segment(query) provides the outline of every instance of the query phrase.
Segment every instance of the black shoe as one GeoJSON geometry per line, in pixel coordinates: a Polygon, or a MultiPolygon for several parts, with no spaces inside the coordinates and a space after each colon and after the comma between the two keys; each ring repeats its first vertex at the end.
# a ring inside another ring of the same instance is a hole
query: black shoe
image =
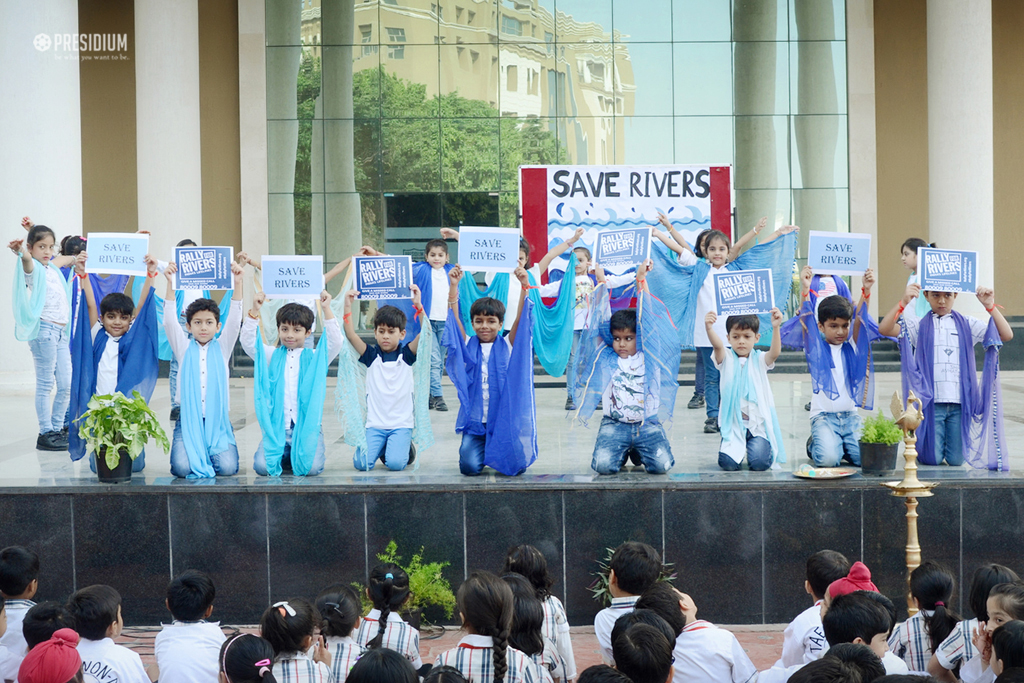
{"type": "Polygon", "coordinates": [[[720,433],[720,429],[718,423],[718,418],[709,418],[705,421],[704,428],[704,433],[720,433]]]}
{"type": "Polygon", "coordinates": [[[571,411],[576,410],[576,406],[574,402],[572,397],[568,397],[565,404],[565,411],[571,411]]]}
{"type": "Polygon", "coordinates": [[[446,412],[449,410],[443,397],[443,396],[437,397],[434,405],[434,409],[439,412],[446,412]]]}
{"type": "Polygon", "coordinates": [[[428,409],[432,410],[435,409],[436,404],[438,397],[434,396],[430,396],[429,398],[428,405],[428,409]]]}
{"type": "Polygon", "coordinates": [[[60,430],[60,435],[62,439],[66,442],[68,441],[69,435],[69,429],[67,425],[60,430]]]}
{"type": "Polygon", "coordinates": [[[170,415],[169,419],[172,421],[178,421],[180,418],[180,407],[172,407],[172,410],[170,411],[170,415]]]}
{"type": "Polygon", "coordinates": [[[804,407],[805,410],[809,412],[811,409],[811,402],[807,402],[804,407]]]}
{"type": "Polygon", "coordinates": [[[415,444],[410,444],[410,448],[409,457],[408,461],[407,466],[412,465],[415,463],[417,455],[417,450],[415,444]]]}
{"type": "Polygon", "coordinates": [[[61,439],[60,432],[51,431],[44,434],[37,435],[36,450],[49,451],[66,451],[68,447],[67,441],[61,439]]]}
{"type": "Polygon", "coordinates": [[[687,409],[697,409],[705,405],[705,399],[703,394],[694,393],[687,405],[687,409]]]}

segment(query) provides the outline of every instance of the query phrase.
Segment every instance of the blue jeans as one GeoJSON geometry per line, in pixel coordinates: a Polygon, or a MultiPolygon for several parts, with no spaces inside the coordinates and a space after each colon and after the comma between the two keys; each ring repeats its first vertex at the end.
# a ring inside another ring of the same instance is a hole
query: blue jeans
{"type": "Polygon", "coordinates": [[[816,467],[837,467],[843,459],[855,466],[860,466],[859,436],[861,429],[861,418],[855,410],[835,413],[823,412],[811,417],[811,433],[810,456],[816,467]]]}
{"type": "Polygon", "coordinates": [[[638,452],[647,472],[653,474],[665,474],[674,464],[670,444],[660,423],[654,419],[648,419],[641,423],[625,423],[604,415],[601,422],[592,458],[592,468],[600,474],[615,474],[620,470],[626,459],[628,449],[633,448],[638,452]]]}
{"type": "Polygon", "coordinates": [[[28,342],[34,361],[36,380],[35,406],[40,434],[61,430],[64,426],[70,399],[72,367],[69,345],[70,337],[70,330],[68,325],[61,326],[47,321],[41,321],[37,338],[28,342]],[[51,401],[51,394],[56,383],[56,393],[51,401]]]}
{"type": "Polygon", "coordinates": [[[354,466],[358,471],[371,471],[382,451],[384,452],[384,464],[389,470],[399,471],[405,468],[409,461],[412,433],[412,428],[383,429],[367,427],[366,432],[367,449],[357,449],[353,457],[354,466]]]}
{"type": "MultiPolygon", "coordinates": [[[[764,471],[770,468],[772,461],[771,446],[769,441],[763,437],[754,437],[748,429],[746,433],[746,456],[751,471],[764,471]]],[[[742,462],[738,463],[723,452],[719,452],[718,465],[725,471],[738,471],[742,469],[742,462]]]]}
{"type": "Polygon", "coordinates": [[[439,397],[443,396],[441,380],[446,348],[442,343],[445,325],[445,321],[437,321],[431,320],[430,323],[434,336],[434,345],[431,353],[430,392],[430,396],[435,397],[439,397]]]}
{"type": "MultiPolygon", "coordinates": [[[[176,420],[174,426],[170,456],[170,469],[173,476],[180,478],[185,478],[192,472],[190,466],[186,449],[183,440],[180,420],[176,420]]],[[[232,444],[229,448],[220,453],[211,455],[210,460],[216,475],[230,476],[237,474],[239,466],[239,456],[236,444],[232,444]]]]}
{"type": "Polygon", "coordinates": [[[934,403],[935,436],[934,441],[936,462],[940,464],[945,460],[948,465],[959,466],[964,463],[963,448],[961,429],[961,405],[957,403],[934,403]]]}
{"type": "MultiPolygon", "coordinates": [[[[172,408],[180,408],[180,403],[177,397],[177,381],[179,366],[177,359],[172,352],[171,356],[169,372],[169,388],[172,408]]],[[[179,323],[185,332],[188,339],[192,339],[186,327],[184,311],[179,317],[179,323]]]]}
{"type": "Polygon", "coordinates": [[[694,376],[695,374],[694,387],[694,393],[703,396],[705,393],[705,370],[702,357],[699,354],[696,358],[694,376]]]}
{"type": "MultiPolygon", "coordinates": [[[[321,429],[312,465],[307,476],[319,475],[323,471],[325,464],[325,443],[322,430],[321,429]]],[[[262,438],[254,457],[254,471],[261,476],[268,476],[266,460],[262,438]]],[[[282,468],[291,470],[290,457],[293,429],[285,429],[285,444],[282,456],[282,468]]]]}
{"type": "Polygon", "coordinates": [[[572,398],[576,379],[575,357],[577,353],[581,338],[582,330],[574,330],[572,344],[566,372],[567,392],[568,396],[572,398]]]}
{"type": "Polygon", "coordinates": [[[712,347],[698,347],[697,349],[703,362],[704,370],[704,378],[703,383],[706,407],[706,414],[708,418],[717,418],[719,414],[720,390],[720,372],[714,365],[713,355],[714,351],[712,347]]]}
{"type": "Polygon", "coordinates": [[[486,435],[474,435],[464,432],[462,438],[459,450],[459,463],[460,471],[463,475],[472,476],[479,475],[482,471],[484,467],[486,439],[486,435]]]}

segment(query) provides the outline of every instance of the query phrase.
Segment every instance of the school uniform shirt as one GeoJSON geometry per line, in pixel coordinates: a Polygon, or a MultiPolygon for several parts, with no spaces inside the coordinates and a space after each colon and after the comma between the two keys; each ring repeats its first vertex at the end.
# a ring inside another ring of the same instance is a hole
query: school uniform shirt
{"type": "MultiPolygon", "coordinates": [[[[412,664],[415,669],[420,669],[423,665],[419,650],[419,631],[405,622],[396,612],[390,612],[388,616],[388,624],[380,647],[394,650],[404,655],[412,664]]],[[[369,642],[375,638],[379,630],[380,610],[372,609],[361,622],[355,640],[365,648],[369,642]]]]}
{"type": "Polygon", "coordinates": [[[600,611],[595,617],[594,625],[595,633],[601,652],[602,659],[608,666],[614,666],[614,659],[612,651],[611,633],[615,623],[618,618],[633,611],[640,596],[628,596],[612,599],[610,606],[600,611]]]}
{"type": "MultiPolygon", "coordinates": [[[[695,347],[708,347],[712,346],[708,336],[704,320],[708,312],[717,310],[715,295],[714,274],[727,272],[726,264],[718,268],[712,265],[698,293],[696,304],[694,336],[693,341],[695,347]]],[[[726,316],[718,316],[716,323],[713,325],[713,329],[725,345],[729,347],[725,326],[726,316]]],[[[688,250],[684,250],[678,257],[678,261],[681,265],[692,266],[697,264],[697,256],[688,250]]]]}
{"type": "Polygon", "coordinates": [[[277,683],[334,683],[335,680],[330,668],[324,663],[314,661],[308,652],[295,652],[291,653],[283,653],[276,658],[273,665],[272,671],[277,683]]]}
{"type": "MultiPolygon", "coordinates": [[[[287,350],[284,371],[283,416],[285,429],[291,429],[293,424],[298,421],[298,386],[301,363],[301,354],[305,349],[301,347],[287,350]]],[[[325,321],[323,333],[319,343],[327,343],[328,352],[327,365],[339,354],[342,344],[342,333],[336,317],[325,321]]],[[[256,345],[259,340],[259,330],[258,321],[247,315],[241,329],[239,340],[245,353],[251,358],[256,359],[256,345]]],[[[264,344],[264,356],[268,365],[278,347],[264,344]]]]}
{"type": "MultiPolygon", "coordinates": [[[[459,670],[469,683],[493,683],[494,678],[493,665],[493,638],[486,636],[466,635],[455,648],[440,653],[433,666],[451,666],[459,670]]],[[[536,667],[528,656],[512,647],[508,647],[506,651],[507,672],[503,683],[545,683],[536,678],[536,667]]]]}
{"type": "MultiPolygon", "coordinates": [[[[220,336],[199,347],[200,386],[201,390],[201,413],[205,417],[206,405],[207,378],[206,373],[208,352],[221,353],[224,360],[225,387],[230,379],[230,360],[241,327],[242,307],[242,300],[232,300],[228,314],[222,323],[220,336]]],[[[191,342],[179,323],[174,306],[168,305],[164,307],[164,324],[166,336],[176,360],[180,365],[191,342]]],[[[180,403],[181,391],[184,383],[179,379],[176,389],[175,400],[180,403]]],[[[230,390],[225,395],[225,402],[230,403],[230,390]]]]}
{"type": "Polygon", "coordinates": [[[170,624],[164,624],[161,631],[156,635],[154,643],[154,652],[160,674],[159,679],[162,683],[214,683],[218,681],[219,666],[218,657],[225,638],[218,622],[183,622],[175,620],[170,624]]]}
{"type": "Polygon", "coordinates": [[[602,395],[603,415],[620,422],[629,423],[638,423],[657,414],[659,406],[659,396],[655,393],[645,396],[645,362],[643,353],[638,352],[631,356],[617,359],[617,369],[612,373],[610,382],[602,395]]]}
{"type": "Polygon", "coordinates": [[[434,321],[443,322],[447,320],[448,302],[448,297],[450,290],[450,283],[448,274],[443,266],[439,268],[431,268],[431,294],[429,320],[434,321]]]}
{"type": "Polygon", "coordinates": [[[969,620],[963,620],[957,624],[947,637],[938,647],[934,654],[940,665],[947,670],[953,670],[958,665],[971,660],[977,653],[972,641],[972,634],[978,626],[978,621],[975,617],[969,620]]]}
{"type": "Polygon", "coordinates": [[[554,643],[565,668],[565,679],[575,679],[577,674],[570,634],[570,628],[564,607],[558,598],[552,595],[543,601],[544,619],[542,623],[542,633],[544,637],[554,643]]]}
{"type": "Polygon", "coordinates": [[[22,659],[16,657],[5,647],[0,644],[0,681],[4,681],[9,680],[14,681],[17,679],[22,659]]]}
{"type": "Polygon", "coordinates": [[[149,677],[138,654],[128,648],[115,644],[112,639],[92,640],[81,638],[76,648],[81,658],[85,683],[150,683],[149,677]]]}
{"type": "MultiPolygon", "coordinates": [[[[42,320],[62,325],[68,324],[70,317],[70,304],[65,287],[66,283],[59,269],[48,267],[43,269],[47,289],[43,307],[40,316],[42,320]]],[[[32,273],[25,273],[25,280],[28,290],[32,290],[40,269],[36,266],[32,273]]]]}
{"type": "Polygon", "coordinates": [[[674,650],[674,683],[746,683],[757,678],[757,671],[735,636],[730,631],[719,628],[706,621],[698,620],[685,626],[682,632],[677,638],[674,650]]]}
{"type": "Polygon", "coordinates": [[[413,428],[414,424],[413,409],[413,375],[412,366],[416,361],[416,354],[409,349],[408,345],[400,345],[395,351],[385,352],[376,345],[368,345],[358,361],[367,367],[365,384],[367,410],[365,427],[379,429],[413,428]]]}
{"type": "Polygon", "coordinates": [[[922,610],[902,623],[897,625],[888,639],[888,645],[893,654],[904,661],[911,670],[920,671],[925,671],[932,654],[930,642],[924,619],[926,615],[931,616],[932,612],[922,610]]]}
{"type": "Polygon", "coordinates": [[[27,654],[28,646],[23,634],[23,620],[28,610],[37,604],[30,600],[13,600],[6,600],[5,608],[7,619],[7,630],[0,639],[0,645],[7,648],[16,674],[21,662],[27,654]]]}
{"type": "MultiPolygon", "coordinates": [[[[951,314],[937,317],[934,313],[927,313],[934,317],[934,368],[933,372],[934,384],[934,403],[960,403],[959,347],[960,343],[955,323],[951,314]]],[[[987,329],[987,323],[971,316],[964,316],[969,324],[972,336],[970,343],[972,353],[974,345],[983,342],[987,329]]],[[[921,319],[904,315],[901,320],[912,344],[916,347],[921,319]]]]}
{"type": "Polygon", "coordinates": [[[553,683],[555,678],[564,679],[564,672],[556,652],[554,652],[554,646],[550,642],[545,640],[545,647],[541,652],[533,655],[527,655],[530,664],[528,665],[533,667],[533,676],[535,681],[543,681],[543,683],[553,683]]]}
{"type": "Polygon", "coordinates": [[[819,659],[828,648],[828,644],[823,632],[820,611],[821,599],[796,617],[785,629],[782,655],[775,667],[788,667],[796,665],[804,665],[819,659]]]}
{"type": "Polygon", "coordinates": [[[344,637],[327,637],[326,642],[328,649],[332,656],[331,667],[332,674],[336,683],[344,683],[350,671],[358,659],[366,650],[351,635],[344,637]]]}
{"type": "Polygon", "coordinates": [[[908,675],[910,670],[905,661],[897,656],[892,651],[887,651],[881,660],[887,675],[908,675]]]}
{"type": "MultiPolygon", "coordinates": [[[[813,417],[821,413],[832,413],[856,411],[857,407],[847,387],[842,350],[844,344],[829,344],[833,366],[831,373],[836,388],[839,395],[834,401],[823,391],[819,391],[812,394],[810,417],[813,417]]],[[[852,344],[849,340],[845,344],[852,344]]]]}

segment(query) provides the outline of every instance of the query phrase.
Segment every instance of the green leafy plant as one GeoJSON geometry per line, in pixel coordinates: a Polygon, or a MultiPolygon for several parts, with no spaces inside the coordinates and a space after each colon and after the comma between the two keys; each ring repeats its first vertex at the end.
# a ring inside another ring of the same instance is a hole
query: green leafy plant
{"type": "MultiPolygon", "coordinates": [[[[606,548],[604,560],[598,560],[598,571],[594,573],[596,579],[587,587],[595,600],[605,606],[610,605],[612,598],[609,585],[610,562],[616,548],[606,548]]],[[[659,581],[674,581],[677,577],[672,563],[664,563],[659,581]]]]}
{"type": "MultiPolygon", "coordinates": [[[[450,566],[450,562],[423,562],[424,550],[423,546],[415,553],[407,564],[402,562],[402,557],[398,554],[397,543],[391,539],[383,552],[376,554],[377,559],[383,563],[393,563],[403,568],[409,578],[411,597],[405,608],[411,610],[436,605],[442,608],[447,619],[452,618],[456,604],[456,598],[448,581],[442,575],[443,568],[450,566]]],[[[365,586],[353,583],[361,597],[365,615],[372,607],[366,595],[365,586]]]]}
{"type": "Polygon", "coordinates": [[[89,401],[86,412],[80,417],[79,436],[85,442],[88,452],[99,452],[105,447],[105,460],[108,468],[115,469],[120,458],[120,452],[123,448],[133,461],[140,453],[151,438],[166,452],[170,450],[170,443],[155,414],[138,391],[133,391],[133,398],[127,398],[120,392],[110,395],[96,395],[89,401]]]}
{"type": "Polygon", "coordinates": [[[903,432],[893,421],[882,414],[878,414],[867,418],[864,422],[863,429],[860,441],[866,443],[874,443],[891,445],[896,444],[903,439],[903,432]]]}

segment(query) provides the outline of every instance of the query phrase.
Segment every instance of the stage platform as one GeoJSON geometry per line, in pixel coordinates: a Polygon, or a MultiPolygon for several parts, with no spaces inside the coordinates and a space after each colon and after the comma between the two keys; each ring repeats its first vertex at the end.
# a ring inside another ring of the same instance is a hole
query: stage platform
{"type": "MultiPolygon", "coordinates": [[[[260,436],[252,408],[252,380],[231,380],[232,416],[242,460],[239,476],[193,481],[170,478],[167,456],[151,446],[145,472],[127,486],[101,486],[84,463],[71,463],[66,454],[34,451],[35,419],[30,385],[6,385],[0,393],[6,424],[0,435],[0,545],[28,544],[41,554],[40,599],[63,599],[77,587],[106,582],[121,590],[128,624],[157,624],[165,615],[162,598],[169,576],[191,566],[210,572],[218,586],[217,613],[226,623],[255,623],[267,601],[312,594],[329,583],[363,580],[377,553],[393,538],[406,558],[423,546],[426,560],[448,560],[444,575],[456,586],[474,568],[498,570],[509,545],[531,542],[546,553],[573,625],[589,624],[599,607],[586,590],[605,551],[627,539],[643,540],[660,549],[679,574],[677,585],[694,596],[703,617],[722,624],[784,624],[807,605],[802,588],[805,556],[826,546],[867,562],[879,587],[901,605],[905,535],[904,506],[872,477],[811,482],[794,478],[791,471],[805,462],[810,386],[806,376],[776,376],[772,383],[789,459],[780,471],[725,473],[717,468],[718,436],[702,434],[703,410],[686,410],[690,389],[682,386],[670,435],[677,464],[668,476],[632,471],[601,478],[588,468],[597,428],[574,427],[566,420],[564,388],[537,389],[540,458],[524,476],[511,478],[491,473],[471,479],[458,474],[454,389],[444,389],[452,411],[433,414],[436,446],[421,454],[416,471],[356,473],[332,412],[324,412],[329,461],[321,477],[267,479],[253,475],[251,463],[260,436]]],[[[994,561],[1024,570],[1024,459],[1014,447],[1024,441],[1024,373],[1003,373],[1003,396],[1012,472],[1000,473],[945,467],[921,467],[921,478],[942,481],[934,497],[922,500],[919,510],[923,556],[947,563],[964,583],[978,563],[994,561]]],[[[886,406],[900,376],[885,372],[878,377],[877,404],[886,406]]],[[[166,381],[162,379],[152,404],[169,430],[166,381]]]]}

